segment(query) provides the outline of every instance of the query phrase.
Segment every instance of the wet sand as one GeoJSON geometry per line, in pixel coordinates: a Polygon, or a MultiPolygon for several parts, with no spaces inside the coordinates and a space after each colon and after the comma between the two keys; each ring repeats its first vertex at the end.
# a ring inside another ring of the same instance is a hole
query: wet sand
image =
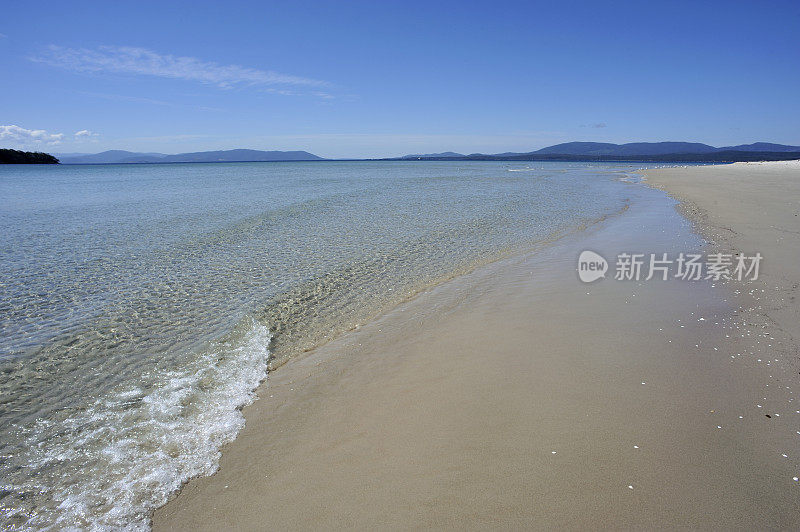
{"type": "Polygon", "coordinates": [[[749,254],[760,251],[764,257],[761,280],[746,289],[766,290],[760,297],[760,312],[800,343],[800,305],[796,301],[800,287],[800,161],[738,163],[721,166],[663,169],[646,172],[649,184],[663,189],[681,201],[683,212],[696,223],[697,230],[708,237],[713,247],[749,254]]]}
{"type": "MultiPolygon", "coordinates": [[[[437,528],[800,528],[800,460],[800,406],[793,401],[798,389],[797,349],[788,326],[778,331],[754,293],[705,281],[617,281],[609,277],[591,284],[580,283],[575,270],[579,253],[588,248],[611,260],[621,251],[671,252],[700,250],[704,245],[664,192],[631,183],[629,210],[534,253],[499,262],[444,284],[272,373],[259,392],[261,399],[245,410],[247,425],[236,441],[225,447],[216,475],[193,480],[153,517],[155,530],[437,528]]],[[[789,238],[797,245],[799,236],[781,232],[782,240],[765,229],[758,250],[772,261],[789,238]]],[[[672,190],[672,183],[648,172],[648,179],[672,190]]],[[[717,206],[698,201],[694,208],[700,214],[717,206]]],[[[707,213],[707,231],[718,221],[707,213]]]]}

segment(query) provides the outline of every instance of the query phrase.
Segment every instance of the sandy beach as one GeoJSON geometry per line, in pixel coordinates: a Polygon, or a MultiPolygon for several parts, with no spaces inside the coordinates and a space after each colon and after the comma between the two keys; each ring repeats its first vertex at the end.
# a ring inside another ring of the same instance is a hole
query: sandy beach
{"type": "Polygon", "coordinates": [[[245,409],[246,427],[223,451],[218,473],[190,481],[177,497],[153,514],[154,530],[493,528],[799,528],[800,519],[800,420],[798,350],[800,307],[796,299],[800,274],[800,168],[796,163],[740,164],[649,170],[644,177],[654,188],[631,182],[628,210],[533,252],[489,265],[427,291],[370,323],[340,337],[271,373],[258,392],[260,399],[245,409]],[[760,279],[750,283],[672,280],[617,281],[612,266],[605,279],[586,285],[576,275],[577,258],[583,250],[593,250],[610,261],[621,252],[670,253],[717,250],[764,255],[760,279]]]}
{"type": "Polygon", "coordinates": [[[682,202],[681,207],[685,215],[696,222],[697,230],[707,237],[715,247],[732,251],[750,252],[766,250],[761,282],[747,288],[763,290],[757,310],[795,340],[800,339],[800,306],[795,302],[800,285],[800,161],[737,163],[730,165],[687,168],[663,169],[646,173],[648,181],[655,186],[663,189],[682,202]]]}

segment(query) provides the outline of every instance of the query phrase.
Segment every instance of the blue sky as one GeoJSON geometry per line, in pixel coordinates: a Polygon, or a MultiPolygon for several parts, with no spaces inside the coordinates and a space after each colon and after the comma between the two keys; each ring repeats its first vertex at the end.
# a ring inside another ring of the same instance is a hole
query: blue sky
{"type": "Polygon", "coordinates": [[[619,142],[681,140],[723,145],[761,141],[800,144],[800,1],[544,2],[338,1],[324,2],[79,2],[8,2],[0,26],[0,146],[64,153],[122,149],[170,153],[241,147],[259,149],[304,149],[326,157],[388,156],[449,150],[464,152],[528,151],[559,142],[578,140],[619,142]]]}

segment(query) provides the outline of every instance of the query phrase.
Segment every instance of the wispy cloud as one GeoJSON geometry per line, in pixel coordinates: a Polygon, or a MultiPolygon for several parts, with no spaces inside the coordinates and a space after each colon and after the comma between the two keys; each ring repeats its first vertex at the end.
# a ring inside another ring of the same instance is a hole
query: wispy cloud
{"type": "Polygon", "coordinates": [[[603,122],[598,122],[600,123],[583,124],[582,123],[580,127],[599,128],[606,128],[607,124],[603,122]]]}
{"type": "Polygon", "coordinates": [[[330,100],[335,98],[336,97],[331,94],[326,92],[320,91],[315,91],[314,90],[313,95],[325,100],[330,100]]]}
{"type": "Polygon", "coordinates": [[[34,130],[28,129],[15,125],[0,125],[0,140],[11,144],[27,146],[26,145],[40,144],[57,145],[64,139],[64,133],[50,133],[45,130],[34,130]]]}
{"type": "Polygon", "coordinates": [[[153,76],[199,82],[225,88],[245,86],[284,86],[321,87],[330,85],[324,81],[236,65],[224,65],[195,58],[162,54],[148,49],[135,47],[101,46],[94,49],[80,48],[73,48],[51,45],[42,52],[29,58],[34,61],[74,71],[99,73],[103,72],[153,76]]]}

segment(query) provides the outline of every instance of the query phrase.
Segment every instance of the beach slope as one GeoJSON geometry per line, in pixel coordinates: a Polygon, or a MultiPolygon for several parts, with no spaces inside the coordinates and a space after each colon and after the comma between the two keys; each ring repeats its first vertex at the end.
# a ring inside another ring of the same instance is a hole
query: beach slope
{"type": "MultiPolygon", "coordinates": [[[[708,281],[615,281],[611,269],[606,278],[587,285],[576,277],[579,252],[589,248],[610,260],[622,251],[671,252],[702,250],[704,245],[664,192],[633,183],[628,211],[527,255],[495,263],[437,287],[376,320],[276,370],[259,392],[261,399],[245,410],[247,425],[235,442],[224,448],[217,474],[189,482],[175,499],[154,513],[155,530],[402,528],[800,528],[799,425],[792,393],[800,393],[790,339],[764,333],[743,307],[751,303],[737,297],[735,288],[708,281]]],[[[769,259],[770,275],[783,275],[789,288],[794,265],[779,271],[777,262],[795,260],[782,246],[799,244],[795,225],[765,223],[742,249],[762,251],[769,259]]],[[[707,209],[706,219],[739,232],[751,219],[724,214],[721,202],[698,200],[697,209],[707,209]]],[[[771,202],[788,200],[775,192],[737,198],[734,190],[726,201],[776,214],[771,202]]],[[[694,184],[679,188],[678,175],[662,185],[693,200],[694,184]]],[[[793,174],[762,172],[772,186],[784,186],[793,174]]],[[[685,169],[685,181],[714,173],[714,168],[685,169]]],[[[740,182],[747,183],[761,175],[758,166],[740,182]]],[[[790,303],[775,318],[791,317],[790,303]]]]}

